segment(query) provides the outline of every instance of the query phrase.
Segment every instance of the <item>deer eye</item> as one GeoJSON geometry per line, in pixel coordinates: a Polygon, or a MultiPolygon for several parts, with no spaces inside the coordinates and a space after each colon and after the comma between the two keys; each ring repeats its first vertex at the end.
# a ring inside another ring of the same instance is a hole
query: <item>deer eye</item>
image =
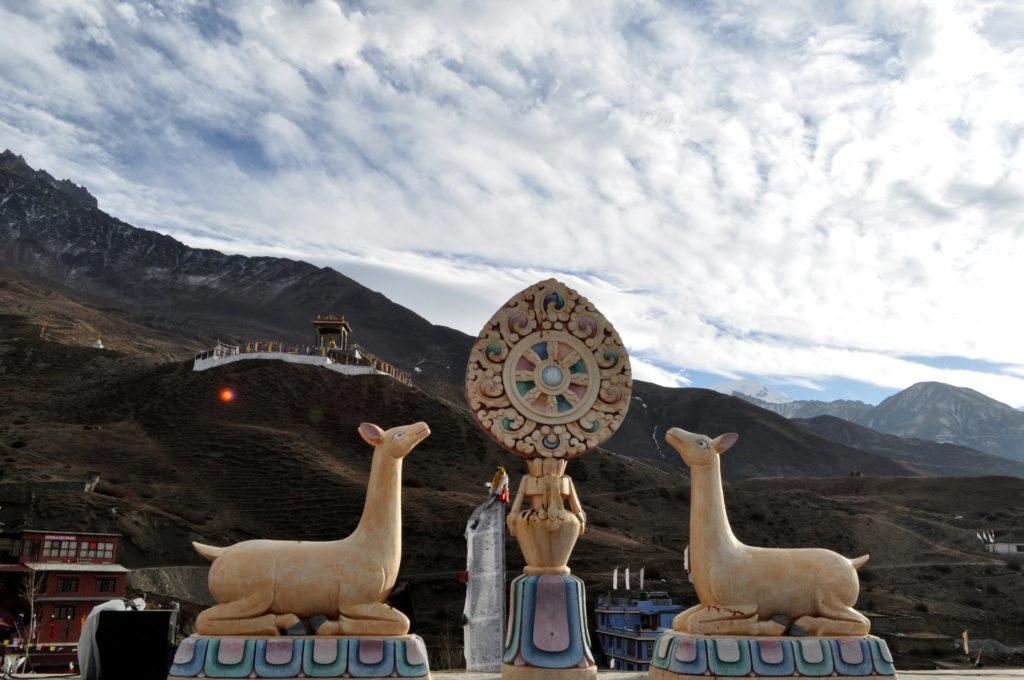
{"type": "Polygon", "coordinates": [[[404,436],[404,432],[397,432],[393,437],[394,440],[399,440],[403,438],[404,436]]]}
{"type": "Polygon", "coordinates": [[[702,448],[708,448],[708,445],[706,441],[702,440],[697,440],[697,445],[702,448]]]}

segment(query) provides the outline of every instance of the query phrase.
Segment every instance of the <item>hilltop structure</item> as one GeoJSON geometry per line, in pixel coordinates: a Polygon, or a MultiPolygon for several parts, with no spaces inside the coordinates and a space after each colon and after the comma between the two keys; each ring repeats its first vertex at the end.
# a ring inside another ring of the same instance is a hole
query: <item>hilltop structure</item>
{"type": "Polygon", "coordinates": [[[344,316],[338,317],[333,314],[329,314],[322,318],[319,313],[313,323],[316,329],[317,339],[316,347],[325,348],[334,353],[344,353],[348,348],[348,337],[352,330],[344,316]]]}
{"type": "Polygon", "coordinates": [[[349,344],[349,336],[353,329],[344,317],[331,314],[323,316],[319,315],[312,321],[315,331],[314,344],[308,344],[253,340],[234,345],[218,342],[213,348],[196,354],[194,358],[193,371],[202,371],[246,359],[271,360],[314,365],[348,375],[385,375],[407,385],[413,384],[409,375],[389,362],[366,352],[356,344],[349,344]]]}

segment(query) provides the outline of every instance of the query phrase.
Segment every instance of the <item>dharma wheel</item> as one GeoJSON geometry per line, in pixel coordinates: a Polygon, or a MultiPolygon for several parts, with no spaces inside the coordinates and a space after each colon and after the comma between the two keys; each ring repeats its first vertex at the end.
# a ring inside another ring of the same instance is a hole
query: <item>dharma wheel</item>
{"type": "Polygon", "coordinates": [[[572,458],[600,445],[618,429],[629,407],[632,383],[629,357],[615,328],[585,297],[554,278],[534,284],[510,299],[485,325],[472,348],[467,371],[466,391],[470,408],[481,427],[504,448],[523,458],[572,458]]]}

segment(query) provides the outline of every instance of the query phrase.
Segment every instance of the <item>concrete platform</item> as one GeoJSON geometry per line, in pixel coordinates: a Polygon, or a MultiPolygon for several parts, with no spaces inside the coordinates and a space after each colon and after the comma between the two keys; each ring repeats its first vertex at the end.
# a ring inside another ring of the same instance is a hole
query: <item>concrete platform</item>
{"type": "MultiPolygon", "coordinates": [[[[901,680],[962,680],[966,678],[977,678],[981,680],[1024,680],[1024,668],[988,669],[950,671],[946,670],[932,671],[898,671],[901,680]]],[[[488,673],[457,671],[432,671],[432,676],[437,680],[500,680],[500,673],[488,673]]],[[[632,672],[600,671],[598,675],[599,680],[649,680],[647,673],[632,672]]]]}
{"type": "MultiPolygon", "coordinates": [[[[980,680],[1024,680],[1024,668],[1001,669],[914,671],[898,671],[901,680],[961,680],[973,678],[980,680]]],[[[458,671],[431,671],[431,675],[437,680],[500,680],[500,673],[489,673],[458,671]]],[[[599,680],[648,680],[648,673],[605,671],[600,671],[598,675],[599,680]]],[[[12,677],[17,679],[32,680],[47,678],[61,678],[67,680],[79,680],[80,676],[61,674],[24,674],[16,673],[12,677]]]]}

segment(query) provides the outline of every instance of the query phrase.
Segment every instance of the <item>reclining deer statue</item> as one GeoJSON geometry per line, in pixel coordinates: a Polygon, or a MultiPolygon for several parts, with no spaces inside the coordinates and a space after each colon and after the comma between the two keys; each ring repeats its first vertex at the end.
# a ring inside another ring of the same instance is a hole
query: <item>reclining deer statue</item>
{"type": "Polygon", "coordinates": [[[823,549],[776,549],[746,546],[733,535],[725,509],[719,457],[737,442],[738,434],[726,433],[714,439],[672,427],[666,434],[666,440],[678,453],[691,470],[690,567],[700,604],[677,615],[672,623],[675,631],[699,634],[757,635],[782,635],[787,627],[771,617],[784,616],[812,636],[865,636],[870,630],[870,621],[853,608],[859,593],[858,568],[868,561],[868,554],[851,560],[835,552],[823,549]]]}
{"type": "Polygon", "coordinates": [[[195,627],[200,635],[229,636],[273,636],[300,623],[301,619],[324,615],[328,620],[317,627],[316,635],[363,635],[382,636],[405,635],[410,625],[406,616],[385,603],[397,577],[401,556],[401,475],[403,458],[431,432],[423,422],[384,431],[374,424],[362,423],[358,433],[374,450],[366,497],[360,522],[352,534],[342,540],[323,542],[264,540],[249,540],[225,548],[193,543],[198,553],[213,561],[209,576],[209,589],[218,604],[200,613],[195,627]]]}

